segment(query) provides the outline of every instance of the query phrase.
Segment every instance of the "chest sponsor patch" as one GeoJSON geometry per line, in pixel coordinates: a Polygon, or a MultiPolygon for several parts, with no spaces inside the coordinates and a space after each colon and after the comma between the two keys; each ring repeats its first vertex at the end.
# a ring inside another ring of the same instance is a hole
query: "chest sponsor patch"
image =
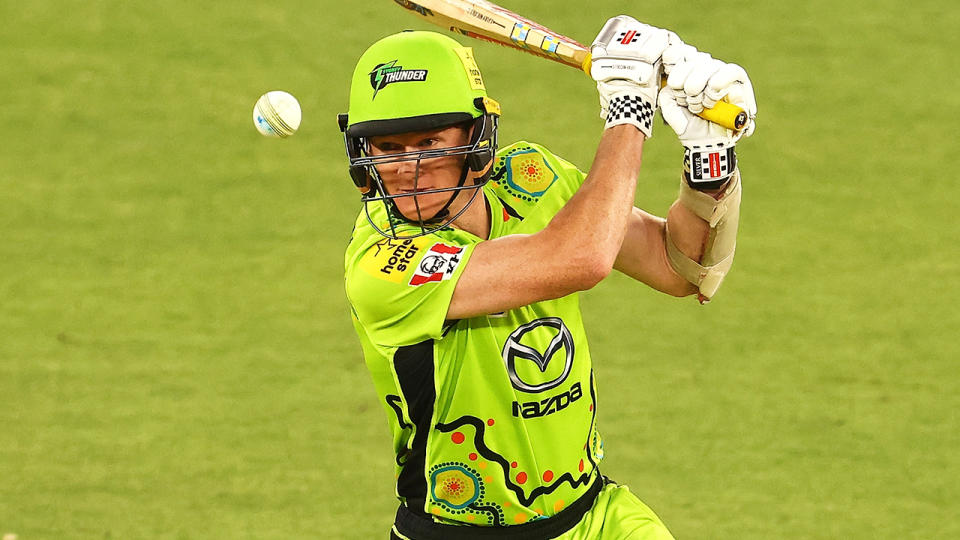
{"type": "Polygon", "coordinates": [[[461,261],[461,254],[465,248],[447,245],[442,243],[436,243],[428,249],[419,262],[408,285],[417,286],[432,282],[439,282],[450,278],[461,261]]]}
{"type": "Polygon", "coordinates": [[[402,283],[406,281],[408,275],[413,271],[413,264],[417,257],[422,254],[429,240],[417,238],[402,240],[395,240],[384,238],[371,247],[362,258],[360,266],[364,271],[373,276],[394,283],[402,283]]]}

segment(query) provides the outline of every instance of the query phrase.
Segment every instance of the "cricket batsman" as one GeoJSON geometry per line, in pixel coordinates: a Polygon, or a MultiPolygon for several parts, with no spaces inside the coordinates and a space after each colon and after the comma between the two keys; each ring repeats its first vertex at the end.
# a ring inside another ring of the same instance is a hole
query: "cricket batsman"
{"type": "Polygon", "coordinates": [[[359,59],[352,79],[348,114],[340,115],[352,179],[364,202],[345,255],[345,286],[356,332],[392,433],[399,507],[389,538],[409,540],[523,539],[636,540],[673,538],[658,517],[624,486],[604,477],[598,468],[605,449],[598,431],[597,390],[577,293],[591,289],[615,269],[655,289],[674,296],[696,295],[704,303],[714,295],[733,262],[742,186],[734,146],[753,131],[756,106],[750,82],[742,67],[717,60],[680,41],[676,34],[621,16],[608,20],[592,45],[592,75],[598,87],[604,128],[588,174],[538,144],[522,141],[498,149],[499,104],[489,96],[471,50],[445,35],[411,30],[376,41],[359,59]],[[664,220],[633,206],[645,139],[651,137],[657,107],[684,147],[679,196],[664,220]],[[723,98],[747,110],[749,122],[740,132],[724,129],[693,114],[723,98]]]}

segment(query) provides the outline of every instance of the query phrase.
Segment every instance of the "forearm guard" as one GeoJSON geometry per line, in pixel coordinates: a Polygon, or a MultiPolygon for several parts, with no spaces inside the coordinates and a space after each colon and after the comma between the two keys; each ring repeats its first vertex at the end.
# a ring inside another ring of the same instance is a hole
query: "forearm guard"
{"type": "Polygon", "coordinates": [[[668,221],[666,231],[666,246],[669,261],[676,272],[699,289],[699,301],[704,304],[712,298],[732,265],[736,244],[741,196],[740,172],[736,170],[719,200],[703,192],[692,189],[685,181],[681,183],[679,202],[699,217],[709,223],[710,228],[709,235],[702,258],[699,262],[690,259],[678,248],[672,238],[668,221]]]}

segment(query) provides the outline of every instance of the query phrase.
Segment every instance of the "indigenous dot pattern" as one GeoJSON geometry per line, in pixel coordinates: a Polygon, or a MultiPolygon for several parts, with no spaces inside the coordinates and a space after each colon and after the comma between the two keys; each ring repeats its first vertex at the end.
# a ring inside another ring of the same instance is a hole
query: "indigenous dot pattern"
{"type": "Polygon", "coordinates": [[[507,154],[499,157],[496,163],[492,179],[517,201],[529,203],[534,203],[540,199],[559,177],[539,152],[526,145],[519,145],[507,154]]]}

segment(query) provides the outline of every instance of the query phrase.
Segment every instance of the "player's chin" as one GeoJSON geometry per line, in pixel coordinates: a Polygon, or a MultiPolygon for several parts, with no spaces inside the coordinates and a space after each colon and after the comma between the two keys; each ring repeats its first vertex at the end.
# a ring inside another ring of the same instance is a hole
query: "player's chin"
{"type": "Polygon", "coordinates": [[[443,207],[449,198],[449,194],[434,194],[428,195],[401,197],[394,199],[394,203],[397,209],[404,218],[413,222],[425,221],[434,217],[443,207]]]}

